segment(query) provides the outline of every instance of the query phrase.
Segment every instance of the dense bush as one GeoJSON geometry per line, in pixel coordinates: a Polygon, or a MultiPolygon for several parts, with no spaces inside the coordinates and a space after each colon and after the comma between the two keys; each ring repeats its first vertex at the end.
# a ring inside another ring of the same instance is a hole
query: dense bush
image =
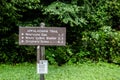
{"type": "Polygon", "coordinates": [[[114,62],[114,61],[116,57],[120,57],[120,53],[119,55],[120,51],[119,49],[120,47],[120,36],[119,32],[115,32],[117,31],[111,29],[111,27],[107,26],[105,26],[101,28],[97,31],[91,32],[92,31],[87,32],[83,32],[82,43],[82,45],[81,50],[82,48],[84,52],[89,52],[89,54],[84,56],[84,57],[89,58],[95,61],[99,61],[100,60],[110,62],[114,62]]]}
{"type": "Polygon", "coordinates": [[[86,60],[100,61],[100,60],[109,62],[113,62],[120,63],[120,58],[119,60],[120,52],[119,48],[120,46],[120,31],[119,33],[120,25],[120,1],[116,0],[85,0],[72,0],[68,1],[62,0],[57,1],[55,0],[46,1],[40,0],[25,0],[27,1],[21,0],[15,0],[9,1],[1,0],[0,7],[1,11],[0,16],[0,37],[1,35],[0,42],[0,61],[3,62],[15,62],[32,61],[36,61],[36,47],[30,46],[19,46],[18,43],[18,27],[21,26],[39,26],[40,22],[45,22],[47,27],[48,26],[56,26],[60,27],[61,26],[65,26],[67,30],[66,40],[68,44],[64,47],[47,47],[46,50],[46,59],[48,59],[51,64],[55,64],[58,63],[59,65],[63,64],[67,62],[71,63],[76,62],[82,62],[86,60]]]}
{"type": "Polygon", "coordinates": [[[120,63],[120,48],[119,50],[120,46],[120,32],[118,32],[115,30],[114,30],[109,26],[103,26],[105,27],[101,27],[98,31],[91,31],[85,32],[87,31],[82,32],[82,40],[81,38],[80,45],[82,46],[76,46],[74,49],[74,46],[69,46],[68,48],[68,44],[66,47],[57,47],[48,49],[46,50],[50,50],[46,52],[48,53],[46,57],[48,58],[46,59],[49,59],[51,63],[56,62],[59,64],[62,64],[67,62],[71,63],[78,62],[82,62],[87,60],[98,61],[103,61],[113,63],[120,63]],[[75,50],[76,49],[78,50],[75,50]]]}
{"type": "MultiPolygon", "coordinates": [[[[120,38],[119,31],[113,30],[116,29],[118,30],[119,29],[114,27],[116,27],[120,24],[119,20],[120,14],[119,16],[120,9],[117,8],[120,7],[120,5],[117,1],[113,1],[105,0],[107,1],[102,0],[97,2],[91,2],[87,0],[85,0],[84,2],[83,0],[83,5],[79,5],[79,3],[72,5],[67,4],[60,2],[55,2],[51,4],[47,7],[45,9],[45,14],[49,15],[50,19],[55,19],[55,18],[51,18],[55,16],[57,21],[61,21],[60,23],[63,25],[67,24],[67,40],[68,44],[67,47],[70,46],[69,48],[63,49],[64,48],[54,49],[57,51],[51,50],[55,52],[53,53],[54,57],[50,56],[54,59],[55,62],[55,58],[59,60],[57,60],[58,63],[65,62],[82,62],[86,60],[99,61],[115,62],[119,63],[120,62],[119,58],[120,54],[119,46],[120,48],[120,38]],[[117,19],[117,21],[115,20],[113,19],[117,19]],[[69,5],[69,9],[68,7],[69,5]],[[69,26],[71,27],[68,27],[69,26]],[[59,51],[60,50],[62,51],[59,51]],[[60,56],[57,56],[58,55],[60,56]]],[[[55,20],[51,20],[53,21],[55,20]]],[[[60,27],[60,24],[59,25],[60,27]]]]}

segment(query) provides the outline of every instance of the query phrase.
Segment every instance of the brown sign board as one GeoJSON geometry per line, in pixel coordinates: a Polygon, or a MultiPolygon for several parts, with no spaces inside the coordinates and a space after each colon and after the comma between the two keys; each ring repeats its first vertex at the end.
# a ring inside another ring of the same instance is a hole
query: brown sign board
{"type": "Polygon", "coordinates": [[[19,45],[47,45],[45,46],[50,45],[54,45],[65,46],[66,42],[66,28],[64,27],[42,27],[44,28],[38,27],[19,27],[19,45]]]}

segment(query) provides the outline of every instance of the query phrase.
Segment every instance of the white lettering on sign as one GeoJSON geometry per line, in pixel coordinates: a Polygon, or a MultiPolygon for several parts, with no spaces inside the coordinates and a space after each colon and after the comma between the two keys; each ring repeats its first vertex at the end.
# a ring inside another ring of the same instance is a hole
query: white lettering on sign
{"type": "Polygon", "coordinates": [[[24,37],[27,39],[34,39],[34,37],[24,37]]]}
{"type": "Polygon", "coordinates": [[[58,41],[58,43],[63,43],[63,41],[58,41]]]}
{"type": "Polygon", "coordinates": [[[36,32],[36,30],[30,29],[28,29],[27,32],[36,32]]]}
{"type": "Polygon", "coordinates": [[[21,38],[24,39],[24,37],[21,38]]]}
{"type": "Polygon", "coordinates": [[[38,30],[35,32],[44,33],[48,33],[48,30],[38,30]]]}
{"type": "Polygon", "coordinates": [[[54,37],[46,37],[47,40],[56,40],[58,38],[54,37]]]}
{"type": "Polygon", "coordinates": [[[39,43],[39,41],[27,40],[26,39],[26,43],[39,43]]]}
{"type": "Polygon", "coordinates": [[[44,41],[45,37],[35,37],[36,40],[42,40],[43,39],[44,41]]]}
{"type": "Polygon", "coordinates": [[[58,33],[58,31],[56,30],[50,30],[51,33],[58,33]]]}
{"type": "Polygon", "coordinates": [[[49,41],[41,40],[41,43],[49,43],[49,41]]]}
{"type": "Polygon", "coordinates": [[[58,37],[58,40],[63,40],[63,37],[58,37]]]}
{"type": "Polygon", "coordinates": [[[41,36],[47,36],[47,34],[41,33],[41,36]]]}
{"type": "Polygon", "coordinates": [[[21,40],[22,44],[24,41],[25,40],[21,40]]]}
{"type": "Polygon", "coordinates": [[[25,33],[26,36],[40,36],[40,34],[36,34],[30,33],[25,33]]]}
{"type": "Polygon", "coordinates": [[[24,33],[21,33],[21,35],[24,35],[24,33]]]}
{"type": "Polygon", "coordinates": [[[45,46],[50,45],[58,45],[62,46],[63,45],[64,46],[66,42],[65,43],[66,39],[66,28],[50,27],[43,28],[37,27],[20,27],[19,30],[19,34],[20,32],[19,37],[19,44],[22,45],[47,45],[45,46]]]}
{"type": "Polygon", "coordinates": [[[32,29],[28,29],[27,32],[35,32],[44,33],[48,33],[48,30],[38,30],[32,29]]]}
{"type": "Polygon", "coordinates": [[[58,36],[64,36],[63,32],[62,34],[58,34],[58,36]]]}

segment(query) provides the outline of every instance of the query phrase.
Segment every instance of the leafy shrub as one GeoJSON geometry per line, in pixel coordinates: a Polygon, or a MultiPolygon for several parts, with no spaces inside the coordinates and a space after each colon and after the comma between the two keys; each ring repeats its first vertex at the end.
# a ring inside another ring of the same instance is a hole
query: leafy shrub
{"type": "Polygon", "coordinates": [[[72,50],[69,45],[64,46],[62,47],[63,46],[54,47],[50,48],[52,47],[48,47],[46,50],[46,59],[48,59],[51,65],[52,64],[56,64],[61,65],[69,61],[73,55],[74,55],[72,50]]]}
{"type": "Polygon", "coordinates": [[[0,6],[1,10],[0,21],[1,26],[0,29],[1,34],[0,35],[0,61],[3,62],[19,62],[36,60],[35,55],[36,57],[36,52],[35,47],[21,46],[18,45],[18,26],[39,26],[40,21],[41,22],[45,22],[47,26],[65,26],[67,29],[67,38],[66,36],[67,46],[65,47],[52,47],[54,48],[48,47],[46,49],[46,57],[49,61],[52,64],[56,64],[58,63],[59,65],[64,63],[69,62],[69,63],[83,61],[89,59],[91,59],[95,61],[99,61],[100,60],[114,62],[119,62],[119,57],[120,49],[119,51],[120,41],[119,32],[111,29],[111,27],[116,29],[119,30],[120,20],[120,1],[116,0],[96,0],[98,1],[90,0],[72,0],[68,1],[62,0],[57,1],[51,0],[46,2],[46,0],[30,0],[24,1],[26,0],[19,0],[21,1],[15,0],[10,1],[0,0],[1,4],[0,6]],[[14,35],[16,33],[17,37],[14,35]]]}
{"type": "Polygon", "coordinates": [[[99,31],[96,31],[92,32],[94,31],[90,32],[92,31],[87,32],[83,32],[83,35],[82,40],[83,44],[81,48],[82,48],[84,52],[87,52],[88,50],[89,54],[84,56],[85,57],[89,58],[95,61],[99,61],[99,60],[111,62],[114,62],[115,57],[120,56],[119,52],[120,54],[119,46],[120,48],[120,36],[119,32],[117,32],[111,29],[111,27],[107,26],[105,26],[101,28],[100,27],[99,31]]]}

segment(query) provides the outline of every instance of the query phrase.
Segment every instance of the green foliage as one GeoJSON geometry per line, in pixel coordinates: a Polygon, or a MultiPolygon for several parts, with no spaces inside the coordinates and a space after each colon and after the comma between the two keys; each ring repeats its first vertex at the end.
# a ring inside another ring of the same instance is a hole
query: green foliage
{"type": "Polygon", "coordinates": [[[86,23],[85,19],[81,17],[81,19],[78,15],[79,11],[79,6],[70,4],[66,4],[62,2],[56,1],[58,2],[53,2],[53,3],[46,7],[45,7],[44,11],[45,9],[44,13],[45,12],[44,14],[49,15],[50,18],[54,17],[52,16],[57,16],[57,19],[61,21],[62,21],[62,23],[66,24],[70,24],[70,26],[76,26],[74,25],[79,26],[77,25],[81,26],[82,24],[86,24],[86,23]]]}
{"type": "Polygon", "coordinates": [[[16,25],[18,21],[17,19],[19,18],[19,14],[16,13],[16,8],[10,3],[4,0],[1,0],[0,7],[1,12],[0,13],[0,34],[1,32],[0,37],[0,58],[1,62],[6,62],[6,61],[8,62],[11,56],[11,52],[14,53],[12,52],[16,53],[16,54],[12,56],[12,59],[16,57],[15,55],[17,54],[16,52],[18,51],[14,50],[13,50],[16,45],[16,43],[15,43],[17,39],[17,33],[16,35],[17,31],[17,27],[16,25]]]}
{"type": "MultiPolygon", "coordinates": [[[[19,21],[23,18],[23,14],[21,14],[27,10],[28,9],[21,7],[23,8],[19,7],[24,5],[22,4],[23,3],[18,1],[18,0],[17,1],[13,0],[9,2],[10,1],[1,0],[0,7],[1,12],[0,13],[0,34],[1,32],[0,37],[1,37],[0,40],[0,62],[5,63],[14,63],[28,61],[35,61],[36,55],[32,52],[36,52],[34,51],[34,47],[27,47],[29,46],[25,47],[27,46],[23,47],[18,45],[18,28],[17,24],[18,25],[23,21],[19,21]]],[[[27,5],[23,6],[25,7],[27,7],[29,10],[29,6],[33,5],[32,4],[30,5],[25,6],[27,5]]],[[[36,3],[38,2],[35,2],[32,0],[32,2],[36,3]]],[[[28,2],[30,3],[29,0],[28,2]]]]}
{"type": "Polygon", "coordinates": [[[119,9],[120,5],[120,1],[110,1],[107,3],[108,7],[107,12],[108,10],[108,15],[110,15],[111,16],[110,21],[110,23],[114,29],[116,29],[120,30],[119,26],[120,24],[120,7],[119,9]]]}
{"type": "Polygon", "coordinates": [[[99,31],[91,32],[92,31],[87,32],[83,32],[82,43],[83,41],[82,50],[83,48],[85,52],[88,51],[90,52],[88,53],[91,53],[86,56],[87,57],[96,61],[96,60],[98,61],[100,60],[105,61],[107,60],[109,62],[114,62],[114,58],[118,56],[119,56],[120,50],[119,51],[120,44],[119,46],[120,42],[120,36],[119,32],[113,31],[109,26],[105,26],[101,28],[100,29],[99,31]]]}
{"type": "Polygon", "coordinates": [[[59,46],[61,47],[57,47],[51,48],[52,47],[47,48],[46,53],[46,59],[48,59],[51,65],[52,64],[56,64],[60,65],[64,64],[70,60],[72,56],[73,55],[74,55],[71,50],[73,50],[69,47],[71,46],[66,45],[68,46],[63,47],[59,46]]]}
{"type": "Polygon", "coordinates": [[[0,16],[0,26],[1,24],[0,29],[1,34],[2,32],[1,37],[5,36],[3,35],[7,36],[4,34],[7,34],[7,32],[11,32],[12,29],[15,29],[16,26],[14,25],[16,24],[18,20],[16,19],[20,16],[16,13],[16,8],[10,3],[6,2],[2,0],[2,3],[0,5],[0,11],[1,9],[0,16]],[[13,25],[13,26],[12,27],[12,25],[13,25]]]}
{"type": "Polygon", "coordinates": [[[26,11],[26,9],[36,9],[40,7],[39,2],[40,4],[40,0],[13,0],[11,1],[15,6],[19,6],[16,8],[21,8],[21,9],[17,9],[21,11],[22,10],[22,11],[26,11]]]}
{"type": "Polygon", "coordinates": [[[60,65],[67,62],[71,63],[76,62],[81,62],[85,61],[89,59],[96,61],[102,60],[103,61],[107,61],[119,63],[120,51],[119,49],[120,45],[120,40],[119,36],[120,32],[116,30],[120,30],[120,1],[116,0],[96,0],[98,1],[92,0],[69,0],[71,1],[61,0],[58,1],[54,0],[12,0],[8,1],[4,0],[1,0],[0,7],[1,12],[0,13],[0,38],[0,61],[3,62],[16,62],[31,61],[35,60],[36,52],[35,47],[21,46],[18,45],[18,27],[21,26],[39,26],[40,22],[45,22],[46,26],[65,26],[67,29],[67,35],[66,39],[67,43],[66,47],[47,47],[46,50],[46,57],[52,65],[53,64],[58,64],[60,65]]]}

